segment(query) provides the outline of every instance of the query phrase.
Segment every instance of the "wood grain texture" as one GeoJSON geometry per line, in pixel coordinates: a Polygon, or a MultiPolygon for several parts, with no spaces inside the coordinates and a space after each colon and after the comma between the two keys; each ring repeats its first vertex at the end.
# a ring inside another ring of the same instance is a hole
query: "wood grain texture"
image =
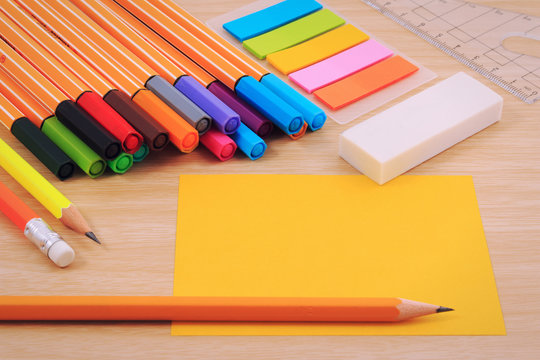
{"type": "MultiPolygon", "coordinates": [[[[0,323],[0,359],[62,359],[87,358],[116,359],[126,357],[133,359],[344,359],[536,359],[540,357],[540,283],[538,279],[540,268],[540,104],[527,105],[358,0],[326,0],[328,4],[385,42],[438,73],[440,81],[459,71],[465,71],[503,96],[505,100],[502,121],[410,171],[409,174],[473,174],[479,204],[497,283],[508,335],[495,337],[172,337],[167,323],[0,323]]],[[[61,295],[172,295],[178,175],[182,173],[255,173],[358,174],[355,170],[337,156],[337,135],[347,128],[433,84],[436,80],[345,126],[329,121],[322,130],[294,142],[285,136],[273,136],[265,157],[254,162],[240,155],[225,163],[220,163],[203,147],[188,155],[181,154],[170,146],[162,152],[151,155],[124,175],[108,174],[93,181],[81,174],[61,184],[4,129],[0,129],[0,135],[76,204],[104,244],[100,246],[66,229],[9,177],[4,171],[0,171],[0,178],[69,242],[78,254],[75,261],[68,269],[58,269],[33,247],[5,217],[0,217],[0,293],[8,295],[56,294],[61,295]]],[[[180,0],[181,4],[194,15],[205,20],[248,3],[248,0],[180,0]]],[[[540,16],[540,2],[536,0],[475,0],[479,3],[540,16]]]]}

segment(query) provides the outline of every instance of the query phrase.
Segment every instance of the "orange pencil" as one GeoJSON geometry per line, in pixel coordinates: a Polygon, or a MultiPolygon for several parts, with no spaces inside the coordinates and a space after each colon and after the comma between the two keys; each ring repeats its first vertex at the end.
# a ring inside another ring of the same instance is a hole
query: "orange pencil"
{"type": "Polygon", "coordinates": [[[118,67],[116,61],[111,60],[110,56],[92,41],[72,26],[56,16],[56,12],[44,4],[31,1],[25,2],[16,0],[21,6],[56,35],[75,52],[95,69],[116,86],[132,96],[133,101],[162,125],[169,133],[171,141],[183,152],[192,152],[198,144],[198,132],[181,117],[163,102],[153,93],[139,86],[138,81],[129,73],[118,67]]]}
{"type": "Polygon", "coordinates": [[[0,320],[135,320],[215,321],[274,322],[397,322],[420,316],[454,310],[449,308],[398,298],[252,298],[216,297],[130,296],[0,296],[0,320]]]}
{"type": "Polygon", "coordinates": [[[189,99],[175,88],[143,61],[113,37],[67,0],[45,0],[43,5],[54,17],[56,22],[62,21],[76,34],[94,43],[94,48],[98,47],[102,49],[111,61],[116,61],[119,66],[139,81],[138,86],[145,86],[154,93],[164,102],[175,111],[192,126],[202,134],[208,129],[212,121],[210,117],[189,99]]]}
{"type": "Polygon", "coordinates": [[[116,139],[85,111],[68,96],[61,91],[15,51],[3,41],[0,39],[0,54],[4,57],[4,62],[0,63],[0,67],[15,80],[26,88],[35,98],[40,99],[43,104],[50,110],[55,113],[60,121],[67,127],[81,138],[97,153],[104,159],[111,160],[118,156],[121,150],[121,143],[116,139]],[[75,130],[78,125],[84,126],[85,132],[75,130]]]}
{"type": "Polygon", "coordinates": [[[0,211],[4,213],[24,234],[37,248],[57,265],[61,267],[67,266],[73,261],[75,254],[72,248],[55,232],[27,205],[19,198],[4,184],[0,181],[0,211]]]}
{"type": "MultiPolygon", "coordinates": [[[[297,92],[284,82],[249,57],[217,34],[182,8],[172,0],[149,0],[146,6],[147,9],[153,6],[158,9],[172,21],[177,23],[195,37],[199,39],[236,67],[242,71],[244,75],[248,75],[252,76],[303,115],[304,119],[308,124],[311,130],[318,130],[325,124],[326,116],[322,110],[297,92]]],[[[122,3],[128,2],[130,0],[116,0],[122,3]]]]}
{"type": "Polygon", "coordinates": [[[119,83],[119,90],[99,73],[94,70],[91,65],[87,63],[61,42],[21,8],[10,1],[4,1],[0,10],[22,29],[25,33],[38,43],[54,58],[65,65],[70,71],[95,92],[104,95],[104,100],[135,128],[144,138],[150,149],[154,151],[163,149],[169,141],[167,130],[136,104],[131,99],[125,92],[129,87],[129,79],[125,79],[125,84],[119,83]]]}
{"type": "Polygon", "coordinates": [[[157,8],[148,2],[139,0],[117,0],[118,3],[180,50],[186,55],[203,67],[242,98],[268,118],[287,134],[297,133],[303,125],[303,119],[302,115],[279,97],[252,77],[247,75],[195,36],[167,16],[157,8]]]}
{"type": "MultiPolygon", "coordinates": [[[[121,142],[123,150],[127,153],[132,154],[139,150],[143,140],[141,135],[134,129],[115,111],[102,99],[100,95],[90,90],[88,86],[81,81],[62,64],[50,56],[42,46],[31,38],[4,14],[0,12],[0,37],[16,50],[18,54],[31,64],[44,76],[84,109],[110,133],[121,142]]],[[[94,122],[87,124],[81,121],[71,125],[71,130],[81,137],[88,131],[88,127],[94,127],[94,122]]]]}
{"type": "MultiPolygon", "coordinates": [[[[98,1],[76,0],[71,2],[119,42],[148,64],[160,75],[205,112],[212,117],[215,127],[220,131],[226,134],[234,134],[240,125],[239,115],[233,111],[207,89],[194,79],[188,75],[179,67],[151,45],[136,32],[118,18],[102,3],[98,1]]],[[[153,87],[153,78],[147,83],[147,87],[153,87]]]]}

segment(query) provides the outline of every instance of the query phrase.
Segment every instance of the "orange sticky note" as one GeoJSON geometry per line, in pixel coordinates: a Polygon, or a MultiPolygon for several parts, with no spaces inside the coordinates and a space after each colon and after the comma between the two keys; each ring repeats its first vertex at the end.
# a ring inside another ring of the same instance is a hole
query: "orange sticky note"
{"type": "Polygon", "coordinates": [[[395,56],[387,59],[332,84],[315,91],[313,94],[321,101],[333,110],[336,110],[370,95],[411,75],[417,71],[418,67],[399,56],[395,56]]]}
{"type": "Polygon", "coordinates": [[[400,323],[308,323],[174,322],[172,335],[503,335],[505,329],[471,176],[401,176],[381,186],[362,175],[181,175],[179,182],[179,192],[174,287],[174,296],[334,297],[395,296],[453,307],[456,311],[431,315],[400,323]]]}

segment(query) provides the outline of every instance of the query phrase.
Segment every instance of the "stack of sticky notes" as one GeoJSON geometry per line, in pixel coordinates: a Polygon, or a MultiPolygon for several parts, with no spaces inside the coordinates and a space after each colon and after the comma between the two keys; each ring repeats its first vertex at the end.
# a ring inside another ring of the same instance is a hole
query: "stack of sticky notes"
{"type": "Polygon", "coordinates": [[[340,17],[314,0],[287,0],[277,4],[223,24],[225,30],[242,42],[244,48],[260,59],[265,59],[283,74],[288,75],[289,79],[307,92],[312,94],[332,110],[337,110],[368,96],[415,73],[419,68],[398,55],[394,55],[392,51],[369,36],[352,24],[348,24],[340,17]]]}

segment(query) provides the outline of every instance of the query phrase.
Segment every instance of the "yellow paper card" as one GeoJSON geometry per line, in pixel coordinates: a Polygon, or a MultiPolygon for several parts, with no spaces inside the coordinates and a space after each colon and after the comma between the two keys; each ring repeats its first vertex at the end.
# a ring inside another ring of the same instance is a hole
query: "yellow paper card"
{"type": "Polygon", "coordinates": [[[181,323],[173,323],[172,335],[504,335],[505,329],[471,176],[402,176],[380,187],[365,176],[301,175],[181,175],[180,179],[174,289],[175,296],[348,297],[398,297],[451,307],[457,311],[431,315],[399,323],[181,323]]]}

